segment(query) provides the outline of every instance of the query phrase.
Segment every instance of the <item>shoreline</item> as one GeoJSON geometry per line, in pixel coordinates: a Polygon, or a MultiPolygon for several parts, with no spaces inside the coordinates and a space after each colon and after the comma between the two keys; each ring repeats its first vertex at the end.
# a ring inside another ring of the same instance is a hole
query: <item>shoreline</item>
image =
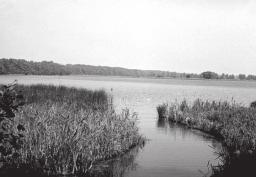
{"type": "Polygon", "coordinates": [[[164,77],[156,77],[138,76],[133,76],[111,75],[92,75],[74,74],[59,75],[55,74],[50,75],[32,74],[0,74],[0,76],[50,76],[63,77],[70,76],[87,77],[103,77],[120,78],[131,78],[136,79],[134,78],[143,79],[152,79],[175,80],[188,80],[207,81],[237,81],[252,82],[256,82],[256,80],[251,80],[253,79],[248,80],[244,79],[213,79],[195,78],[188,78],[164,77]]]}
{"type": "Polygon", "coordinates": [[[193,86],[200,86],[205,87],[203,86],[212,87],[223,87],[232,88],[230,87],[239,88],[243,88],[245,87],[249,89],[255,89],[256,87],[256,83],[255,81],[243,80],[217,80],[195,79],[186,79],[164,78],[155,78],[137,77],[115,76],[110,76],[88,75],[64,75],[60,76],[56,75],[15,75],[9,74],[11,75],[0,75],[0,81],[7,83],[13,82],[14,78],[15,79],[19,80],[19,83],[24,84],[28,83],[27,79],[28,78],[30,82],[29,83],[36,83],[34,84],[40,83],[40,80],[52,81],[55,79],[58,83],[58,81],[62,81],[66,82],[70,79],[77,80],[100,81],[104,81],[111,82],[111,81],[118,82],[141,83],[147,83],[167,85],[193,86]]]}

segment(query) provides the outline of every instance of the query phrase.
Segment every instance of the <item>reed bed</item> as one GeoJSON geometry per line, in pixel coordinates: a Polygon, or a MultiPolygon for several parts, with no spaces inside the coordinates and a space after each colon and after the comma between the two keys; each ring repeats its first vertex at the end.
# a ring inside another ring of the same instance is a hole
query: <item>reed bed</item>
{"type": "MultiPolygon", "coordinates": [[[[193,128],[198,129],[213,135],[221,140],[225,149],[224,151],[219,153],[222,159],[223,164],[217,168],[214,168],[214,171],[219,173],[214,173],[215,176],[227,176],[231,175],[235,176],[243,174],[244,176],[248,172],[255,172],[254,168],[251,168],[251,163],[256,161],[256,108],[252,107],[246,107],[236,103],[234,101],[230,102],[222,101],[205,101],[198,99],[191,104],[190,104],[185,100],[179,103],[173,103],[169,105],[165,104],[159,105],[157,109],[161,108],[162,110],[166,110],[165,120],[167,120],[193,128]]],[[[162,115],[159,115],[159,119],[162,119],[162,115]]]]}
{"type": "Polygon", "coordinates": [[[63,86],[45,85],[39,84],[37,85],[31,85],[27,86],[23,85],[18,85],[17,90],[23,91],[22,92],[25,98],[25,100],[27,104],[34,103],[46,103],[50,102],[59,103],[64,103],[72,105],[78,108],[88,109],[103,110],[107,110],[109,106],[111,109],[112,105],[112,96],[108,95],[103,89],[95,91],[82,88],[67,87],[63,86]]]}
{"type": "Polygon", "coordinates": [[[21,124],[25,127],[24,134],[24,142],[21,149],[17,153],[15,157],[6,158],[3,169],[14,169],[24,171],[36,172],[36,174],[51,175],[86,174],[98,162],[118,156],[126,152],[133,147],[143,142],[143,138],[139,135],[139,131],[137,125],[137,115],[130,113],[127,108],[118,114],[114,111],[111,95],[110,97],[104,90],[92,91],[89,90],[54,86],[36,85],[32,86],[17,86],[23,91],[27,104],[17,113],[13,123],[17,125],[21,124]]]}

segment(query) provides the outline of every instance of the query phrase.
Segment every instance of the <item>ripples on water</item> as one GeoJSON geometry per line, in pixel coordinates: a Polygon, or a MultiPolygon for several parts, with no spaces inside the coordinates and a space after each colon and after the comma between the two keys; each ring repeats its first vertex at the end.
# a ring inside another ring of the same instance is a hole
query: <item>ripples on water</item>
{"type": "Polygon", "coordinates": [[[208,163],[215,165],[219,163],[215,152],[220,148],[220,144],[213,138],[199,131],[193,130],[165,122],[159,122],[157,119],[156,106],[164,102],[180,101],[186,99],[191,102],[197,98],[212,100],[234,100],[247,106],[252,101],[256,100],[252,95],[256,95],[256,82],[228,81],[213,81],[191,80],[144,79],[132,78],[108,77],[63,76],[0,76],[0,83],[6,84],[11,82],[15,79],[24,84],[33,84],[37,83],[61,85],[80,87],[91,89],[99,89],[103,88],[114,96],[114,102],[115,106],[118,111],[126,107],[138,113],[139,119],[139,126],[141,133],[149,139],[144,148],[135,148],[123,156],[96,166],[91,176],[104,177],[160,177],[185,177],[202,176],[208,172],[208,163]]]}

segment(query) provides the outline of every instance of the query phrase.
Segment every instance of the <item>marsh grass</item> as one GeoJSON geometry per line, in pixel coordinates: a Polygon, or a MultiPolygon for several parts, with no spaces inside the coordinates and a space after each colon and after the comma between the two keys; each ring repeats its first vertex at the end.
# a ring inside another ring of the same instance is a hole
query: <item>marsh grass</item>
{"type": "Polygon", "coordinates": [[[234,101],[230,102],[222,101],[205,101],[198,99],[193,102],[190,106],[185,99],[182,103],[174,103],[169,106],[165,104],[159,105],[168,111],[168,120],[177,123],[193,128],[198,129],[213,135],[221,140],[226,150],[220,154],[224,164],[215,169],[216,175],[222,176],[224,174],[228,175],[235,174],[241,174],[241,169],[244,174],[249,174],[248,171],[255,173],[254,168],[248,168],[252,166],[248,162],[252,163],[256,161],[256,109],[252,107],[246,107],[236,103],[234,101]],[[238,166],[240,166],[240,173],[239,172],[238,166]]]}
{"type": "Polygon", "coordinates": [[[108,95],[104,90],[99,90],[95,91],[86,89],[78,88],[61,86],[45,85],[40,84],[36,85],[29,85],[31,86],[19,85],[16,90],[21,90],[23,94],[24,95],[25,95],[26,102],[27,104],[34,103],[50,103],[48,104],[55,103],[63,103],[71,105],[74,107],[79,108],[87,109],[102,110],[107,110],[110,106],[110,109],[113,105],[112,104],[112,96],[108,95]]]}
{"type": "Polygon", "coordinates": [[[168,104],[161,104],[163,105],[158,105],[157,108],[158,116],[159,120],[163,120],[168,118],[168,104]]]}
{"type": "Polygon", "coordinates": [[[5,159],[5,164],[3,169],[17,169],[27,173],[36,171],[37,175],[42,174],[51,175],[86,174],[98,162],[118,156],[128,151],[128,150],[144,141],[139,134],[137,126],[137,115],[130,113],[128,109],[123,110],[119,115],[113,109],[112,97],[102,90],[96,91],[92,91],[88,90],[53,86],[36,85],[34,86],[20,86],[17,88],[22,90],[26,99],[27,103],[21,111],[17,112],[14,124],[22,124],[25,128],[24,136],[25,140],[20,151],[18,156],[14,158],[5,159]]]}

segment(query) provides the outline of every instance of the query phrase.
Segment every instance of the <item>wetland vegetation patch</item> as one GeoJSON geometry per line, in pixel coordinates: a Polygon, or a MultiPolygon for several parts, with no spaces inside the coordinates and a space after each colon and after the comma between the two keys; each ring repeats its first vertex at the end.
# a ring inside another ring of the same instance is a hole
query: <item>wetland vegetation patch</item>
{"type": "Polygon", "coordinates": [[[214,176],[238,176],[245,175],[249,176],[255,173],[255,170],[251,164],[255,164],[256,158],[256,110],[253,106],[247,107],[241,105],[234,102],[220,101],[205,101],[198,99],[191,104],[188,104],[188,101],[184,100],[179,103],[163,104],[158,106],[157,108],[159,119],[166,120],[193,128],[198,129],[213,135],[221,140],[225,149],[223,152],[219,152],[220,157],[222,158],[223,164],[213,168],[214,176]]]}
{"type": "MultiPolygon", "coordinates": [[[[7,176],[15,172],[34,175],[56,175],[79,174],[85,174],[97,163],[123,154],[133,147],[144,141],[140,134],[137,125],[137,115],[125,109],[120,113],[115,112],[112,100],[112,96],[108,94],[103,90],[99,90],[93,91],[85,89],[70,88],[61,86],[43,85],[37,85],[27,86],[15,84],[15,89],[23,91],[24,99],[26,104],[21,108],[14,111],[15,117],[7,120],[11,132],[19,133],[17,126],[22,125],[23,128],[22,133],[23,138],[19,149],[11,148],[11,153],[6,155],[1,152],[0,156],[1,166],[1,176],[7,176]]],[[[1,134],[3,128],[1,126],[1,134]]]]}

